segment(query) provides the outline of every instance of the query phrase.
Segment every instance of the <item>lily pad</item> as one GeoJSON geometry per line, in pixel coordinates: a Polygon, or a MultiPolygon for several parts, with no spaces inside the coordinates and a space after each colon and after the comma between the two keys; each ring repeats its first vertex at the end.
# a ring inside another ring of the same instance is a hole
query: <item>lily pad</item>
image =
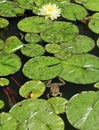
{"type": "Polygon", "coordinates": [[[99,47],[99,39],[98,37],[97,43],[98,49],[99,47]]]}
{"type": "Polygon", "coordinates": [[[69,58],[66,60],[62,61],[63,69],[62,74],[61,72],[60,77],[67,81],[79,84],[89,84],[94,83],[98,81],[99,81],[99,58],[93,55],[89,54],[83,54],[79,55],[74,55],[69,58]]]}
{"type": "Polygon", "coordinates": [[[6,86],[9,84],[9,80],[6,78],[0,78],[0,85],[1,87],[6,86]]]}
{"type": "Polygon", "coordinates": [[[34,6],[34,1],[36,0],[20,0],[22,1],[18,0],[13,0],[18,3],[20,7],[25,9],[32,10],[34,6]]]}
{"type": "Polygon", "coordinates": [[[23,43],[15,36],[12,36],[6,39],[4,49],[3,48],[4,53],[11,53],[16,51],[23,47],[23,43]]]}
{"type": "Polygon", "coordinates": [[[47,19],[45,20],[44,18],[36,16],[30,16],[32,17],[27,17],[19,21],[17,27],[18,25],[18,27],[21,31],[28,32],[39,33],[44,31],[48,29],[49,28],[50,28],[52,21],[47,19]]]}
{"type": "Polygon", "coordinates": [[[4,28],[8,26],[9,24],[8,20],[4,19],[5,18],[0,18],[0,28],[4,28]]]}
{"type": "Polygon", "coordinates": [[[13,74],[19,70],[21,66],[21,62],[19,57],[17,55],[13,54],[8,54],[0,53],[0,76],[6,76],[10,74],[13,74]]]}
{"type": "Polygon", "coordinates": [[[63,43],[60,44],[62,49],[63,49],[67,52],[69,53],[76,54],[88,52],[92,50],[95,46],[95,44],[94,40],[87,36],[83,35],[78,35],[78,36],[71,40],[67,42],[63,43]]]}
{"type": "Polygon", "coordinates": [[[98,130],[99,126],[99,118],[98,114],[99,110],[99,92],[95,92],[89,91],[91,92],[84,92],[73,96],[69,101],[66,107],[66,111],[67,117],[70,123],[76,128],[82,130],[98,130]]]}
{"type": "Polygon", "coordinates": [[[0,50],[1,52],[4,46],[4,42],[1,38],[0,41],[0,50]]]}
{"type": "Polygon", "coordinates": [[[49,98],[48,101],[48,103],[49,101],[55,110],[55,113],[58,114],[64,113],[65,112],[67,100],[65,98],[59,97],[51,97],[53,98],[49,98]]]}
{"type": "Polygon", "coordinates": [[[52,26],[52,27],[45,31],[40,34],[41,38],[46,42],[53,43],[59,43],[63,42],[68,41],[74,38],[78,33],[79,32],[77,27],[74,25],[68,22],[54,22],[52,26]]]}
{"type": "Polygon", "coordinates": [[[12,115],[15,117],[16,117],[17,122],[19,123],[18,126],[19,128],[22,123],[25,124],[25,122],[27,122],[29,118],[30,117],[31,117],[33,113],[41,111],[46,111],[53,112],[54,111],[51,105],[50,106],[50,102],[49,104],[46,100],[40,99],[26,99],[28,100],[24,100],[18,103],[11,108],[10,113],[12,115]]]}
{"type": "Polygon", "coordinates": [[[47,80],[52,79],[58,76],[62,71],[62,65],[60,61],[60,60],[57,59],[53,57],[47,56],[40,56],[38,57],[32,58],[28,61],[26,62],[24,66],[22,72],[23,70],[23,74],[27,77],[31,79],[38,80],[47,80]]]}
{"type": "Polygon", "coordinates": [[[30,44],[25,44],[25,45],[21,50],[22,54],[26,55],[28,57],[34,57],[42,55],[46,52],[45,51],[44,47],[38,44],[34,43],[30,44]]]}
{"type": "Polygon", "coordinates": [[[30,96],[30,98],[38,98],[39,97],[44,93],[45,89],[45,84],[43,82],[39,81],[35,81],[31,80],[32,81],[24,82],[26,83],[22,85],[19,91],[19,92],[22,97],[26,97],[26,98],[30,96]]]}
{"type": "Polygon", "coordinates": [[[96,82],[94,85],[95,88],[99,89],[99,82],[96,82]]]}
{"type": "Polygon", "coordinates": [[[27,33],[25,36],[25,40],[28,42],[32,43],[36,43],[40,41],[41,41],[41,39],[39,35],[34,33],[27,33]]]}
{"type": "Polygon", "coordinates": [[[63,121],[59,116],[52,112],[42,111],[44,112],[36,112],[29,118],[28,122],[28,126],[29,130],[34,130],[32,129],[37,130],[41,130],[39,129],[46,130],[64,130],[64,122],[63,121]]]}
{"type": "Polygon", "coordinates": [[[20,5],[15,2],[11,1],[7,1],[5,2],[0,3],[0,16],[7,17],[16,17],[21,15],[24,14],[24,9],[23,9],[18,6],[20,5]]]}
{"type": "Polygon", "coordinates": [[[88,14],[86,9],[80,5],[75,4],[71,3],[69,4],[64,4],[62,9],[63,13],[62,11],[62,17],[66,18],[66,19],[74,21],[83,19],[83,18],[87,16],[88,14]],[[83,12],[83,13],[82,14],[82,12],[83,12]]]}
{"type": "Polygon", "coordinates": [[[10,114],[8,113],[4,113],[4,112],[0,114],[0,130],[16,130],[17,128],[17,123],[14,117],[10,114]]]}
{"type": "Polygon", "coordinates": [[[92,15],[91,20],[90,20],[88,25],[91,30],[96,33],[99,34],[99,13],[96,13],[92,15]]]}
{"type": "Polygon", "coordinates": [[[0,108],[1,110],[4,106],[4,103],[1,99],[0,101],[0,108]]]}

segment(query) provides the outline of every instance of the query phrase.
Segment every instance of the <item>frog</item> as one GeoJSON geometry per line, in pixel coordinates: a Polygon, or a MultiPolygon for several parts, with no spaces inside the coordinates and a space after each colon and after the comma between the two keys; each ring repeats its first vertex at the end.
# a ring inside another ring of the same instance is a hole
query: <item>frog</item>
{"type": "Polygon", "coordinates": [[[65,85],[65,81],[63,79],[59,78],[58,78],[60,82],[58,83],[59,82],[55,83],[57,82],[53,83],[52,80],[48,80],[46,84],[47,85],[45,86],[50,88],[50,92],[47,94],[47,98],[49,98],[51,95],[51,97],[62,96],[62,94],[59,89],[61,85],[62,86],[65,85]]]}

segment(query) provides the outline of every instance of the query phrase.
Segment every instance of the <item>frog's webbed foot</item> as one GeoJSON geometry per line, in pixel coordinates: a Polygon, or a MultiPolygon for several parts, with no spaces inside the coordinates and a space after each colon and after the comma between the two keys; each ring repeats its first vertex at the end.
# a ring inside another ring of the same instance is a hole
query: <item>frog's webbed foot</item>
{"type": "Polygon", "coordinates": [[[62,86],[66,84],[64,80],[59,77],[58,79],[60,79],[58,80],[62,82],[60,83],[58,83],[60,87],[61,86],[62,86]]]}

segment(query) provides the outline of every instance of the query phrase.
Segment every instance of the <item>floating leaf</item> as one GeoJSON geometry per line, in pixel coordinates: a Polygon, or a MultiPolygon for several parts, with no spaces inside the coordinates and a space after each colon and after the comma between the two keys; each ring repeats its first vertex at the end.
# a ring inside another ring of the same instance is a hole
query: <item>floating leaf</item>
{"type": "Polygon", "coordinates": [[[24,75],[31,79],[38,80],[47,80],[52,79],[59,75],[61,73],[62,69],[62,65],[60,61],[60,60],[57,59],[53,57],[47,56],[39,56],[41,57],[37,57],[33,58],[26,62],[23,68],[23,71],[24,75]]]}
{"type": "Polygon", "coordinates": [[[67,81],[80,84],[87,84],[94,83],[98,81],[99,81],[99,58],[93,55],[89,54],[84,54],[80,55],[74,55],[69,58],[66,60],[62,61],[63,69],[62,74],[61,72],[60,77],[67,81]]]}
{"type": "Polygon", "coordinates": [[[47,42],[54,43],[58,43],[68,41],[74,38],[78,33],[78,28],[74,25],[68,22],[54,22],[52,26],[52,27],[41,33],[41,35],[40,35],[43,40],[47,42]]]}
{"type": "Polygon", "coordinates": [[[99,89],[99,82],[96,82],[94,85],[95,88],[99,89]]]}
{"type": "Polygon", "coordinates": [[[67,42],[63,43],[60,44],[62,49],[64,49],[66,52],[74,54],[83,53],[90,51],[95,47],[95,43],[94,40],[87,36],[82,35],[78,35],[78,36],[71,40],[67,42]]]}
{"type": "Polygon", "coordinates": [[[53,44],[55,43],[51,44],[47,44],[45,47],[46,51],[50,53],[54,53],[52,54],[57,53],[61,51],[61,46],[57,44],[53,44]]]}
{"type": "Polygon", "coordinates": [[[18,3],[21,8],[28,9],[28,10],[33,9],[34,5],[34,1],[36,0],[20,0],[22,1],[18,0],[13,0],[18,3]]]}
{"type": "Polygon", "coordinates": [[[4,103],[1,99],[0,101],[0,108],[1,110],[4,106],[4,103]]]}
{"type": "Polygon", "coordinates": [[[44,18],[36,16],[30,16],[32,17],[27,17],[19,21],[17,27],[18,25],[18,27],[21,31],[28,32],[39,33],[48,29],[49,28],[50,28],[52,21],[47,19],[45,20],[44,18]]]}
{"type": "Polygon", "coordinates": [[[90,20],[88,25],[91,30],[96,33],[99,34],[99,13],[97,13],[93,14],[94,15],[90,18],[92,19],[90,20]]]}
{"type": "Polygon", "coordinates": [[[51,97],[53,98],[49,98],[48,101],[48,103],[49,101],[55,110],[55,113],[58,114],[64,113],[65,112],[67,100],[65,98],[59,97],[51,97]]]}
{"type": "Polygon", "coordinates": [[[23,124],[28,121],[29,117],[31,117],[33,113],[41,111],[47,111],[51,112],[54,111],[51,105],[50,106],[50,102],[49,104],[46,100],[40,99],[26,99],[28,100],[24,100],[18,103],[12,107],[10,111],[11,115],[14,115],[12,116],[16,117],[16,119],[19,124],[18,124],[20,128],[21,123],[22,124],[23,122],[23,124]]]}
{"type": "Polygon", "coordinates": [[[73,96],[69,101],[67,105],[66,110],[67,117],[70,123],[76,128],[82,130],[98,130],[99,126],[99,118],[98,114],[99,110],[99,92],[95,92],[89,91],[91,92],[84,92],[73,96]]]}
{"type": "Polygon", "coordinates": [[[99,39],[98,37],[97,43],[98,49],[99,47],[99,39]]]}
{"type": "Polygon", "coordinates": [[[86,0],[83,2],[83,6],[89,10],[94,11],[99,11],[99,0],[93,0],[95,1],[91,0],[86,0]]]}
{"type": "Polygon", "coordinates": [[[36,43],[40,41],[41,39],[39,35],[34,33],[27,33],[25,36],[25,40],[28,42],[32,43],[36,43]]]}
{"type": "Polygon", "coordinates": [[[2,51],[4,44],[4,42],[1,38],[0,40],[0,51],[2,51]]]}
{"type": "Polygon", "coordinates": [[[10,74],[13,74],[19,70],[21,66],[21,62],[19,57],[17,55],[13,54],[8,54],[0,53],[0,76],[6,76],[10,74]]]}
{"type": "Polygon", "coordinates": [[[4,28],[8,26],[9,24],[8,20],[4,19],[5,18],[0,18],[0,28],[4,28]]]}
{"type": "Polygon", "coordinates": [[[6,38],[5,45],[3,51],[6,53],[11,53],[16,51],[23,47],[23,43],[15,36],[13,36],[9,37],[7,40],[6,38]]]}
{"type": "Polygon", "coordinates": [[[43,82],[39,81],[35,81],[31,80],[32,81],[24,82],[26,83],[22,85],[19,91],[19,92],[22,97],[26,97],[30,96],[32,98],[38,98],[39,97],[44,93],[45,89],[45,84],[43,82]]]}
{"type": "Polygon", "coordinates": [[[43,55],[45,51],[44,47],[38,44],[33,43],[31,44],[25,44],[25,45],[21,50],[22,54],[26,55],[28,57],[34,57],[38,56],[43,55]]]}
{"type": "Polygon", "coordinates": [[[0,3],[0,16],[7,17],[16,17],[16,16],[24,14],[24,9],[20,8],[18,4],[15,2],[11,1],[8,1],[0,3]]]}
{"type": "Polygon", "coordinates": [[[74,21],[83,19],[83,18],[87,16],[87,14],[88,14],[86,9],[80,5],[75,4],[71,3],[69,4],[64,4],[62,9],[63,13],[62,11],[62,17],[66,18],[66,19],[74,21]],[[83,12],[83,13],[82,14],[82,12],[83,12]]]}
{"type": "Polygon", "coordinates": [[[64,130],[64,122],[63,121],[59,116],[52,112],[42,111],[40,112],[36,112],[29,118],[28,122],[28,126],[29,130],[34,130],[32,129],[37,130],[41,130],[39,129],[46,130],[64,130]]]}
{"type": "Polygon", "coordinates": [[[0,114],[0,130],[16,130],[17,128],[17,123],[14,117],[10,114],[8,113],[4,113],[4,112],[0,114]]]}
{"type": "Polygon", "coordinates": [[[0,78],[0,86],[3,86],[1,87],[6,86],[9,84],[9,80],[6,78],[0,78]]]}

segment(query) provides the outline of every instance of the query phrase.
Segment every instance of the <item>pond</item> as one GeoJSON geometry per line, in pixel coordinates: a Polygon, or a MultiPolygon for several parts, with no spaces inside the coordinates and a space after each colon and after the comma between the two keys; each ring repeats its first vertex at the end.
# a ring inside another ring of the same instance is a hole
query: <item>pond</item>
{"type": "Polygon", "coordinates": [[[27,129],[32,130],[32,129],[36,130],[41,129],[46,130],[50,129],[53,130],[75,130],[79,129],[84,130],[97,130],[99,127],[98,121],[99,122],[98,116],[99,98],[98,99],[99,91],[99,27],[99,0],[92,1],[94,0],[85,1],[87,0],[18,0],[1,0],[0,3],[0,113],[1,111],[0,117],[1,119],[0,124],[0,128],[4,130],[8,129],[7,126],[12,130],[25,130],[27,129]],[[9,117],[10,121],[6,121],[9,117]]]}

